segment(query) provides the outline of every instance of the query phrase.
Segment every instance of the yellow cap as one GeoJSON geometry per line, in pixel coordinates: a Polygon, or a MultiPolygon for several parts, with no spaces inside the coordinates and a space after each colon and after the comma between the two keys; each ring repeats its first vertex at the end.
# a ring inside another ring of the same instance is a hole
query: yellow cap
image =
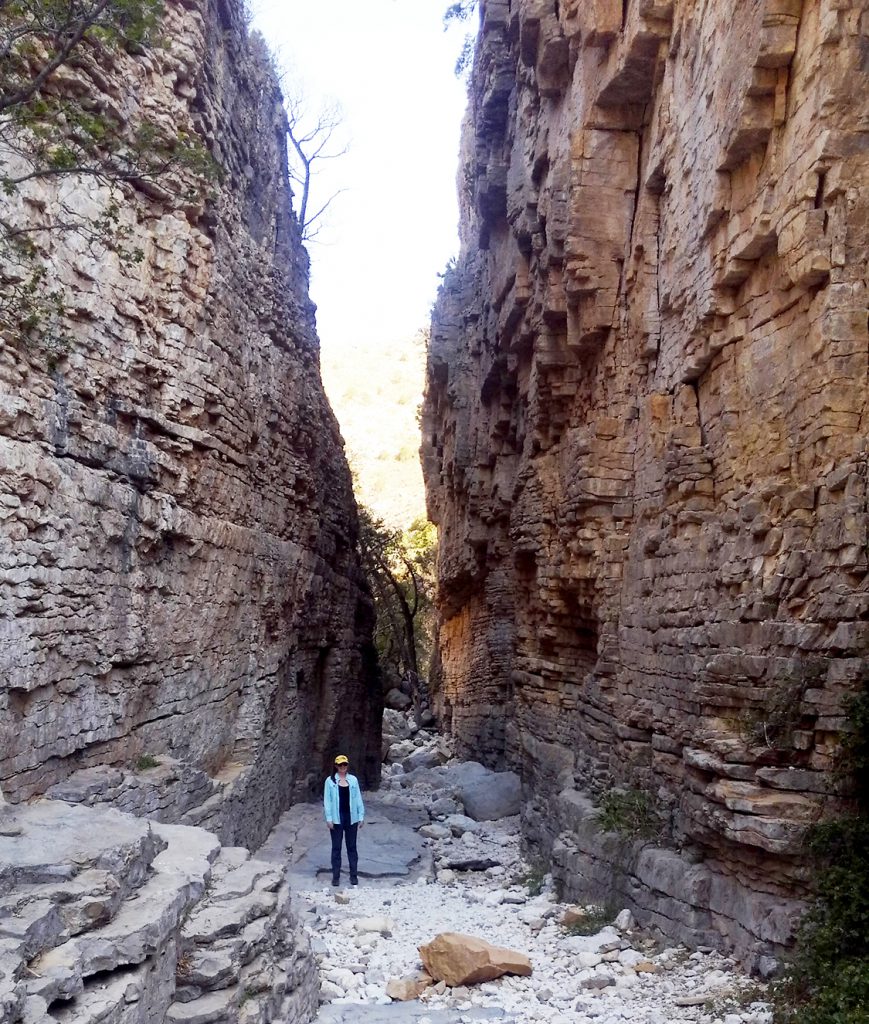
{"type": "Polygon", "coordinates": [[[337,765],[345,764],[349,764],[349,760],[347,756],[342,754],[340,754],[335,757],[334,763],[337,765]]]}

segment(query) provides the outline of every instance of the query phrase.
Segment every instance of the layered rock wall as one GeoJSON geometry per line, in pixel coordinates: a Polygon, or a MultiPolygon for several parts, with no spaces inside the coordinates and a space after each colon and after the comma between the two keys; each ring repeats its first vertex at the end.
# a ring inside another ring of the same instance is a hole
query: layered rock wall
{"type": "Polygon", "coordinates": [[[307,293],[307,261],[291,209],[281,97],[262,43],[248,39],[239,4],[231,0],[167,2],[158,47],[88,55],[57,74],[52,88],[72,90],[133,124],[146,116],[169,133],[194,139],[213,160],[215,174],[205,185],[188,168],[113,188],[87,177],[33,182],[5,201],[4,215],[14,222],[56,228],[66,210],[96,220],[117,200],[126,247],[144,255],[132,263],[74,231],[50,230],[36,237],[52,281],[70,296],[69,345],[52,347],[10,336],[0,339],[0,787],[15,802],[61,785],[62,795],[92,803],[106,800],[168,820],[201,820],[231,843],[257,844],[293,797],[312,792],[336,748],[348,751],[364,780],[375,782],[379,768],[379,700],[369,657],[372,612],[355,553],[355,507],[338,429],[321,387],[314,310],[307,293]],[[156,789],[145,774],[164,771],[156,789]]]}
{"type": "Polygon", "coordinates": [[[7,1024],[96,1024],[109,1020],[121,1024],[251,1024],[299,1024],[311,1020],[317,1007],[318,979],[308,940],[295,915],[283,867],[252,859],[245,848],[221,847],[215,836],[200,829],[142,821],[109,808],[91,809],[43,800],[6,809],[0,833],[0,1018],[7,1024]]]}
{"type": "Polygon", "coordinates": [[[440,714],[465,751],[493,766],[520,769],[526,788],[525,824],[568,890],[627,899],[643,919],[680,938],[732,947],[745,956],[775,952],[788,941],[808,882],[799,847],[804,828],[831,807],[832,767],[846,697],[867,679],[867,236],[866,5],[846,0],[748,0],[739,4],[662,0],[484,0],[459,177],[463,240],[461,258],[446,276],[433,321],[423,428],[423,453],[430,514],[440,529],[440,714]],[[662,849],[599,838],[585,794],[617,786],[641,791],[662,816],[662,849]]]}

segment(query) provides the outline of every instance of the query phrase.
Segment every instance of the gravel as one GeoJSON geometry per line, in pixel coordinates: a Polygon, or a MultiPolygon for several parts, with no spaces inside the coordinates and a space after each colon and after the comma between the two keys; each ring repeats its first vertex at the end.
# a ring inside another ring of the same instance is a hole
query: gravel
{"type": "MultiPolygon", "coordinates": [[[[443,931],[463,932],[527,954],[534,967],[530,978],[505,977],[493,982],[452,990],[440,984],[425,991],[407,1019],[418,1019],[416,1008],[423,1004],[436,1016],[452,1009],[451,1020],[462,1021],[462,1012],[476,1013],[477,1008],[496,1007],[526,1024],[667,1024],[672,1021],[691,1021],[706,1024],[769,1024],[773,1016],[767,1004],[747,1001],[740,993],[758,988],[730,959],[714,952],[691,952],[681,947],[665,947],[636,927],[632,915],[626,910],[594,936],[574,936],[559,923],[567,906],[558,902],[547,877],[541,893],[532,896],[518,878],[529,869],[521,858],[517,818],[475,823],[476,829],[459,834],[449,819],[441,829],[422,828],[433,857],[430,876],[391,882],[366,883],[337,893],[327,885],[298,893],[309,912],[301,915],[317,934],[324,1003],[331,1003],[329,1021],[343,1004],[351,1021],[353,1005],[391,1003],[385,991],[388,980],[410,976],[422,969],[417,947],[443,931]],[[495,864],[486,870],[447,870],[446,865],[463,859],[495,864]]],[[[422,794],[403,789],[400,796],[417,806],[422,794]]]]}

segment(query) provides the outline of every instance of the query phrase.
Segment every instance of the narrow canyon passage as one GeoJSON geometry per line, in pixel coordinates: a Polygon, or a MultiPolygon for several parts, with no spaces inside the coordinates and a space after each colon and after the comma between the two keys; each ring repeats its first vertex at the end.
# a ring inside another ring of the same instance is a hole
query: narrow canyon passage
{"type": "Polygon", "coordinates": [[[431,731],[414,729],[411,716],[388,710],[384,735],[406,737],[389,747],[403,760],[386,761],[381,790],[366,795],[366,820],[359,839],[359,886],[330,886],[330,846],[321,803],[299,804],[287,811],[255,857],[285,866],[295,897],[295,910],[319,967],[321,1006],[315,1024],[387,1024],[392,1021],[455,1024],[480,1020],[499,1020],[516,1024],[609,1024],[663,1024],[674,1021],[720,1024],[762,1024],[772,1018],[760,988],[740,971],[733,960],[705,948],[692,952],[637,926],[630,912],[616,907],[580,907],[560,901],[545,864],[529,862],[521,850],[518,814],[492,815],[518,808],[518,780],[510,773],[493,773],[476,763],[453,758],[444,739],[431,731]],[[425,973],[418,948],[444,932],[468,935],[527,956],[533,968],[529,977],[505,976],[481,983],[449,986],[425,973]]]}
{"type": "Polygon", "coordinates": [[[0,699],[0,1024],[328,1024],[502,1020],[511,1024],[866,1024],[869,1001],[869,253],[869,0],[373,0],[294,5],[274,0],[0,0],[0,699]],[[333,198],[362,200],[358,248],[331,271],[294,168],[298,105],[253,11],[269,5],[327,80],[378,122],[354,133],[374,156],[369,175],[346,174],[333,198]],[[358,887],[329,885],[329,840],[317,794],[338,750],[347,755],[367,798],[358,887]],[[494,945],[517,972],[462,980],[419,973],[437,936],[451,931],[494,945]],[[465,40],[466,76],[446,89],[424,75],[451,14],[465,40]],[[418,255],[425,254],[430,291],[406,323],[387,318],[415,293],[418,255]],[[434,131],[452,91],[468,109],[453,145],[434,131]],[[436,201],[434,174],[457,191],[458,237],[436,201]],[[322,51],[302,10],[326,16],[322,51]],[[450,225],[450,257],[435,247],[437,223],[450,225]]]}

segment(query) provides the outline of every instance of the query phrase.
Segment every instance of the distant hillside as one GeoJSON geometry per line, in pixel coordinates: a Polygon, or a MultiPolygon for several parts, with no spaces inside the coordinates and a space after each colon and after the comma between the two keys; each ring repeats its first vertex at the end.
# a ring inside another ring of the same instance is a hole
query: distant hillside
{"type": "Polygon", "coordinates": [[[339,421],[354,479],[357,498],[390,526],[404,529],[416,518],[425,516],[424,490],[418,452],[420,440],[417,413],[422,397],[424,376],[426,335],[421,330],[414,338],[322,350],[322,375],[326,392],[339,421]]]}

